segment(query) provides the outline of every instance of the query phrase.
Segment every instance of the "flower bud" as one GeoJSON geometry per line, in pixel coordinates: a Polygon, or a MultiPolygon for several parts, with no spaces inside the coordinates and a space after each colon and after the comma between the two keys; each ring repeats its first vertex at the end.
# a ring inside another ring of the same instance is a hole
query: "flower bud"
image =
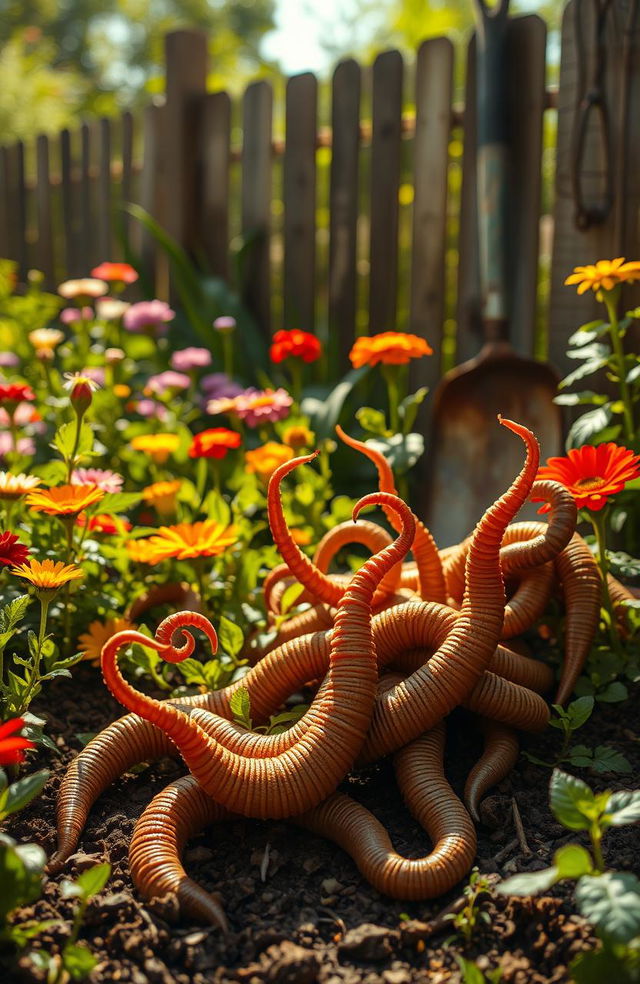
{"type": "Polygon", "coordinates": [[[236,319],[231,316],[220,316],[213,321],[213,328],[221,334],[230,334],[236,329],[236,319]]]}

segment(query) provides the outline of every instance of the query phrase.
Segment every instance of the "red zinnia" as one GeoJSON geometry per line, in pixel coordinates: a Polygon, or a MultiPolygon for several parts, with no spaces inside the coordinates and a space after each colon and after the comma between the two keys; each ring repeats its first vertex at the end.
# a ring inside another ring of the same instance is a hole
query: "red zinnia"
{"type": "Polygon", "coordinates": [[[130,522],[125,517],[114,516],[110,514],[97,514],[89,517],[87,522],[86,513],[80,513],[75,524],[83,528],[87,525],[89,532],[115,535],[130,531],[132,527],[130,522]]]}
{"type": "Polygon", "coordinates": [[[22,401],[34,401],[36,398],[35,394],[27,384],[23,383],[13,383],[9,384],[0,384],[0,404],[17,404],[22,401]]]}
{"type": "Polygon", "coordinates": [[[103,262],[91,271],[91,276],[111,283],[115,282],[120,283],[130,284],[138,280],[138,274],[130,264],[122,262],[103,262]]]}
{"type": "Polygon", "coordinates": [[[241,443],[241,434],[226,428],[212,428],[194,435],[189,451],[189,456],[193,458],[212,458],[221,459],[225,457],[229,450],[238,448],[241,443]]]}
{"type": "Polygon", "coordinates": [[[19,537],[9,531],[0,534],[0,566],[16,566],[25,562],[29,554],[28,548],[23,544],[19,542],[19,537]]]}
{"type": "Polygon", "coordinates": [[[321,343],[313,334],[297,329],[292,330],[279,330],[274,334],[270,350],[270,358],[272,362],[279,363],[291,356],[300,358],[305,362],[310,363],[317,360],[321,353],[321,343]]]}
{"type": "Polygon", "coordinates": [[[15,718],[0,725],[0,765],[15,765],[21,763],[24,759],[24,751],[35,747],[34,742],[15,734],[23,728],[25,723],[23,718],[15,718]]]}
{"type": "MultiPolygon", "coordinates": [[[[540,468],[537,479],[556,481],[565,486],[573,497],[578,507],[598,511],[606,505],[610,497],[620,492],[628,482],[640,476],[640,455],[636,455],[633,451],[609,441],[596,447],[589,445],[569,450],[566,457],[553,457],[548,460],[547,465],[540,468]]],[[[550,506],[546,503],[538,512],[549,512],[550,506]]]]}

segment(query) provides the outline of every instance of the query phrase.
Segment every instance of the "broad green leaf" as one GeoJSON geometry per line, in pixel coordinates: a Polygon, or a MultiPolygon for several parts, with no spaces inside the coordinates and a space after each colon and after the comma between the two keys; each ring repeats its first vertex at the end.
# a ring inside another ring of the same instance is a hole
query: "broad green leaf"
{"type": "Polygon", "coordinates": [[[97,964],[98,959],[88,948],[85,944],[77,943],[67,943],[63,949],[62,954],[62,959],[64,968],[73,980],[81,980],[88,976],[97,964]]]}
{"type": "Polygon", "coordinates": [[[627,825],[640,821],[640,791],[624,791],[613,793],[608,800],[606,808],[607,820],[608,824],[615,826],[627,825]]]}
{"type": "Polygon", "coordinates": [[[598,876],[586,876],[580,879],[576,887],[576,901],[580,913],[591,922],[599,933],[616,942],[627,943],[640,934],[640,880],[633,874],[626,872],[606,872],[598,876]]]}
{"type": "Polygon", "coordinates": [[[308,413],[311,419],[311,428],[315,432],[318,442],[328,437],[334,437],[335,426],[338,422],[345,402],[353,389],[364,377],[369,372],[370,366],[364,366],[358,369],[354,369],[347,373],[341,382],[337,384],[327,398],[323,401],[317,401],[317,406],[306,406],[307,400],[303,401],[301,409],[304,414],[308,413]]]}
{"type": "Polygon", "coordinates": [[[574,844],[569,844],[557,850],[554,856],[554,861],[560,878],[579,878],[583,875],[591,873],[593,869],[592,860],[589,853],[584,847],[574,844]]]}
{"type": "Polygon", "coordinates": [[[593,696],[583,696],[571,702],[566,709],[572,731],[576,730],[582,726],[588,719],[592,713],[595,702],[593,696]]]}
{"type": "Polygon", "coordinates": [[[607,396],[593,391],[584,391],[576,393],[570,393],[560,394],[555,397],[553,402],[559,405],[571,406],[582,405],[602,405],[608,402],[607,396]]]}
{"type": "Polygon", "coordinates": [[[230,708],[234,716],[234,720],[248,729],[252,728],[250,701],[249,691],[244,687],[239,687],[231,696],[229,700],[230,708]]]}
{"type": "Polygon", "coordinates": [[[586,324],[577,329],[569,338],[567,344],[570,346],[582,347],[590,344],[595,341],[605,333],[608,327],[605,323],[595,321],[586,324]]]}
{"type": "Polygon", "coordinates": [[[111,873],[111,867],[109,863],[101,863],[81,873],[76,882],[82,893],[83,899],[89,899],[101,891],[107,883],[111,873]]]}
{"type": "Polygon", "coordinates": [[[387,427],[385,415],[380,411],[371,407],[360,407],[355,415],[363,430],[371,434],[385,438],[391,434],[387,427]]]}
{"type": "Polygon", "coordinates": [[[38,845],[18,845],[8,836],[0,833],[0,884],[3,888],[0,892],[0,922],[16,908],[34,901],[40,896],[42,879],[46,858],[44,851],[38,845]]]}
{"type": "Polygon", "coordinates": [[[24,616],[31,601],[31,596],[27,595],[23,595],[14,599],[0,610],[0,632],[4,633],[11,632],[17,626],[24,616]]]}
{"type": "Polygon", "coordinates": [[[550,783],[550,807],[556,819],[569,829],[576,830],[585,830],[589,828],[591,816],[594,806],[594,795],[588,785],[581,780],[557,768],[553,771],[550,783]]]}
{"type": "Polygon", "coordinates": [[[368,446],[372,447],[384,456],[393,470],[398,474],[404,474],[413,466],[424,452],[424,439],[422,435],[417,433],[396,434],[389,438],[377,438],[367,441],[368,446]]]}
{"type": "Polygon", "coordinates": [[[98,508],[101,513],[116,514],[123,512],[136,506],[141,500],[141,495],[137,493],[123,492],[117,492],[113,493],[107,493],[98,504],[98,508]]]}
{"type": "MultiPolygon", "coordinates": [[[[218,489],[213,489],[206,497],[204,505],[204,510],[207,518],[213,520],[225,527],[231,525],[231,509],[218,489]]],[[[201,459],[205,464],[205,459],[201,459]]]]}
{"type": "Polygon", "coordinates": [[[13,783],[6,789],[6,802],[2,811],[6,817],[21,810],[41,792],[49,776],[49,770],[40,770],[13,783]]]}
{"type": "Polygon", "coordinates": [[[221,616],[218,628],[219,641],[222,649],[231,657],[236,657],[242,648],[244,641],[244,636],[241,628],[225,616],[221,616]]]}
{"type": "MultiPolygon", "coordinates": [[[[607,365],[608,360],[605,356],[595,359],[589,359],[563,379],[559,384],[559,389],[564,389],[581,379],[598,371],[607,365]]],[[[580,357],[583,356],[581,351],[580,357]]]]}
{"type": "Polygon", "coordinates": [[[562,877],[559,873],[555,866],[537,871],[518,874],[498,884],[494,890],[499,894],[520,896],[520,897],[533,895],[547,890],[562,877]]]}
{"type": "Polygon", "coordinates": [[[41,921],[27,921],[8,927],[8,931],[10,935],[11,939],[18,949],[22,949],[26,945],[28,941],[51,927],[55,925],[61,925],[61,921],[56,919],[50,919],[41,921]]]}
{"type": "Polygon", "coordinates": [[[288,613],[295,604],[297,600],[304,591],[304,586],[298,582],[294,582],[285,589],[280,601],[280,613],[284,615],[288,613]]]}
{"type": "Polygon", "coordinates": [[[476,964],[458,954],[454,954],[455,958],[461,972],[463,984],[486,984],[486,979],[484,974],[476,964]]]}
{"type": "Polygon", "coordinates": [[[598,407],[580,416],[572,425],[567,436],[567,448],[573,448],[580,447],[585,444],[592,443],[595,436],[600,434],[611,423],[613,416],[610,403],[603,406],[598,407]]]}
{"type": "Polygon", "coordinates": [[[608,746],[600,745],[595,748],[593,756],[593,767],[597,772],[604,773],[615,773],[628,774],[632,772],[632,766],[623,754],[608,746]]]}
{"type": "Polygon", "coordinates": [[[596,695],[596,700],[605,703],[616,703],[626,700],[628,696],[628,689],[621,681],[613,681],[607,685],[604,689],[598,691],[596,695]]]}
{"type": "Polygon", "coordinates": [[[611,946],[606,944],[600,949],[579,953],[570,965],[571,980],[577,984],[626,984],[638,984],[638,957],[631,954],[627,950],[622,954],[616,953],[611,946]]]}
{"type": "Polygon", "coordinates": [[[421,387],[413,394],[406,397],[401,403],[399,407],[399,411],[402,422],[402,429],[405,434],[410,432],[415,422],[419,407],[424,401],[429,391],[428,387],[421,387]]]}

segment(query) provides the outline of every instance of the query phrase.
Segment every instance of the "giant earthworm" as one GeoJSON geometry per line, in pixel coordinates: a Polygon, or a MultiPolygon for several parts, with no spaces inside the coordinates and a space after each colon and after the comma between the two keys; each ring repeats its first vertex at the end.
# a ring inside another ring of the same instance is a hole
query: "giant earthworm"
{"type": "Polygon", "coordinates": [[[504,725],[483,717],[481,721],[484,740],[484,749],[480,758],[469,773],[464,790],[464,800],[474,820],[479,820],[479,808],[482,797],[488,790],[507,776],[517,761],[519,752],[519,740],[515,731],[504,725]]]}
{"type": "MultiPolygon", "coordinates": [[[[120,632],[105,644],[102,655],[103,674],[107,685],[121,702],[162,729],[174,741],[190,771],[207,792],[228,808],[247,816],[282,817],[302,812],[314,806],[332,792],[351,766],[366,736],[376,692],[377,668],[371,633],[371,601],[376,587],[388,569],[405,555],[413,540],[415,524],[411,511],[396,497],[383,493],[375,493],[361,499],[354,509],[354,519],[364,505],[383,503],[398,510],[403,518],[403,529],[394,543],[366,561],[340,599],[332,632],[327,683],[307,713],[310,725],[298,744],[271,758],[247,758],[233,753],[208,737],[195,721],[176,706],[156,701],[139,693],[124,680],[117,666],[117,652],[123,644],[135,641],[153,647],[164,657],[175,661],[194,648],[192,637],[186,632],[187,642],[180,653],[168,644],[164,645],[133,632],[120,632]],[[306,760],[304,770],[299,767],[301,756],[306,760]]],[[[166,621],[155,635],[169,639],[170,630],[189,624],[194,615],[185,614],[166,621]]],[[[310,460],[308,455],[297,462],[310,460]]]]}
{"type": "Polygon", "coordinates": [[[562,584],[565,602],[565,653],[560,682],[555,702],[563,705],[570,697],[588,656],[599,621],[602,592],[602,584],[598,568],[590,549],[580,535],[575,533],[568,545],[555,560],[555,568],[562,584]]]}

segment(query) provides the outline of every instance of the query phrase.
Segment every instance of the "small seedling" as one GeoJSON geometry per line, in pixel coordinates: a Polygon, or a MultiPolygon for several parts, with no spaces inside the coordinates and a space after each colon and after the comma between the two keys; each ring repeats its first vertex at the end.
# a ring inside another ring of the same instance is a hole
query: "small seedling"
{"type": "Polygon", "coordinates": [[[494,968],[485,973],[473,962],[466,959],[458,954],[454,954],[457,963],[460,969],[463,984],[499,984],[502,978],[503,972],[501,967],[494,968]]]}
{"type": "Polygon", "coordinates": [[[562,732],[563,738],[562,745],[553,763],[543,760],[529,753],[524,753],[527,759],[535,764],[553,768],[561,764],[566,764],[581,768],[588,768],[601,773],[629,773],[633,770],[626,757],[609,746],[599,745],[594,750],[585,745],[570,746],[574,732],[583,726],[591,715],[594,705],[594,696],[586,695],[573,701],[565,708],[558,704],[552,705],[554,713],[549,722],[550,726],[562,732]]]}
{"type": "Polygon", "coordinates": [[[490,918],[488,913],[480,908],[479,901],[482,895],[491,894],[491,883],[487,875],[481,875],[477,867],[473,867],[468,883],[463,892],[466,902],[458,912],[447,914],[444,918],[448,921],[452,922],[457,934],[461,935],[467,945],[471,942],[479,922],[490,923],[490,918]]]}

